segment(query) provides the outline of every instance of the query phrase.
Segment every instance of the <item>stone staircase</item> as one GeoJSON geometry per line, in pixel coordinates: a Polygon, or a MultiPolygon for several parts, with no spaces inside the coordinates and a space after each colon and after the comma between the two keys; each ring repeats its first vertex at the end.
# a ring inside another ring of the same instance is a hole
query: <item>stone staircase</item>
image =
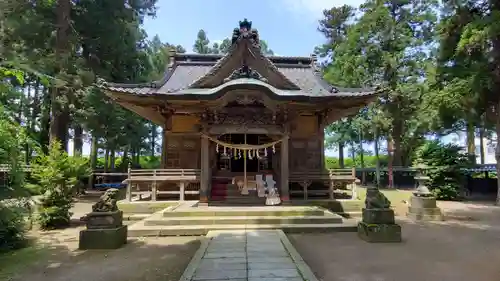
{"type": "Polygon", "coordinates": [[[212,230],[235,230],[258,229],[281,229],[286,232],[336,231],[356,231],[356,220],[344,218],[325,209],[318,207],[292,206],[260,207],[181,207],[174,210],[167,209],[156,213],[148,218],[129,226],[128,237],[157,236],[203,235],[212,230]]]}

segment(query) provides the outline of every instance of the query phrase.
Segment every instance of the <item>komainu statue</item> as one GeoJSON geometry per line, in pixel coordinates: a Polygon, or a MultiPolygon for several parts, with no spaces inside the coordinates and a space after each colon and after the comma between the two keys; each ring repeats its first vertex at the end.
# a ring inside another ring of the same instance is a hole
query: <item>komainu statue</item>
{"type": "Polygon", "coordinates": [[[113,212],[118,211],[117,202],[118,194],[119,190],[114,188],[110,188],[100,197],[99,201],[95,203],[92,207],[92,211],[95,212],[113,212]]]}
{"type": "Polygon", "coordinates": [[[368,188],[367,191],[365,203],[365,208],[368,209],[386,209],[390,208],[391,204],[391,203],[383,193],[377,188],[368,188]]]}

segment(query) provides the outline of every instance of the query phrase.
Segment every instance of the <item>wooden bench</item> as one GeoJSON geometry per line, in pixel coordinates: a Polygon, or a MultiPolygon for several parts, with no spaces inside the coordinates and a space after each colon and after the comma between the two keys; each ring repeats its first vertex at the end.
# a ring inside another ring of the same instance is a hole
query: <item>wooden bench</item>
{"type": "Polygon", "coordinates": [[[308,199],[309,195],[328,195],[329,199],[334,199],[334,191],[336,188],[336,184],[346,184],[351,186],[352,194],[352,199],[356,199],[356,185],[359,181],[355,175],[355,168],[350,169],[334,169],[327,171],[302,171],[292,172],[289,177],[289,182],[299,184],[302,188],[302,190],[290,190],[290,194],[303,194],[304,200],[308,199]],[[313,182],[321,182],[328,186],[328,190],[311,190],[310,187],[313,182]]]}
{"type": "Polygon", "coordinates": [[[199,194],[199,187],[195,190],[185,190],[189,184],[199,184],[200,180],[200,169],[138,169],[136,170],[128,169],[128,177],[125,181],[127,184],[127,200],[131,201],[133,195],[137,194],[140,196],[144,194],[144,190],[140,187],[144,184],[148,186],[147,191],[151,193],[151,200],[156,202],[158,194],[179,194],[179,201],[185,201],[185,194],[199,194]],[[166,191],[158,190],[158,183],[164,183],[167,182],[175,183],[180,190],[166,191]],[[136,191],[133,191],[132,185],[136,184],[136,191]]]}

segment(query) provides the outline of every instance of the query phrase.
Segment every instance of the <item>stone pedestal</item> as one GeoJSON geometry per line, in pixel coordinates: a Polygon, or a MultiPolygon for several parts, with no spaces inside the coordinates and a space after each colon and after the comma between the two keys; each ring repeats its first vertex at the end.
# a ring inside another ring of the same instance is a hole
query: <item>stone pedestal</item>
{"type": "Polygon", "coordinates": [[[408,208],[407,217],[416,220],[426,221],[430,221],[443,220],[443,216],[441,210],[437,207],[436,202],[436,198],[431,196],[421,197],[423,196],[413,195],[410,199],[410,204],[408,208]]]}
{"type": "Polygon", "coordinates": [[[401,231],[401,226],[395,223],[395,218],[393,209],[388,208],[382,209],[362,209],[362,221],[358,223],[358,236],[365,241],[374,243],[379,242],[402,242],[401,231]]]}
{"type": "Polygon", "coordinates": [[[86,218],[87,222],[86,225],[88,229],[80,231],[79,242],[79,248],[83,250],[90,249],[115,249],[119,248],[127,242],[127,226],[122,225],[123,215],[122,211],[115,211],[113,212],[93,212],[88,214],[86,218]]]}

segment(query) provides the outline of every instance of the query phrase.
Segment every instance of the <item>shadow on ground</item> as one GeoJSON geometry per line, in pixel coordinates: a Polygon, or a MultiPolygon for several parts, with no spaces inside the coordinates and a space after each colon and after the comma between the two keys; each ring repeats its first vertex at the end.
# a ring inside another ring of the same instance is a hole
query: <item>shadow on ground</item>
{"type": "Polygon", "coordinates": [[[174,237],[164,238],[130,239],[125,247],[115,250],[95,250],[81,251],[77,249],[78,240],[77,236],[62,238],[58,235],[59,240],[52,240],[40,237],[40,242],[36,246],[16,251],[7,255],[0,255],[0,280],[8,280],[12,281],[23,280],[51,281],[110,280],[133,281],[177,281],[180,277],[200,243],[199,238],[193,237],[174,237]]]}
{"type": "Polygon", "coordinates": [[[410,281],[486,281],[499,280],[500,272],[498,265],[500,258],[500,252],[496,249],[500,242],[500,208],[484,203],[446,203],[441,205],[446,214],[460,214],[477,218],[473,221],[463,221],[452,219],[443,222],[423,223],[416,223],[403,218],[398,219],[403,231],[403,243],[395,244],[370,244],[359,239],[355,233],[299,234],[289,234],[290,239],[307,263],[312,268],[319,280],[338,281],[350,280],[363,281],[397,281],[401,280],[410,281]]]}

